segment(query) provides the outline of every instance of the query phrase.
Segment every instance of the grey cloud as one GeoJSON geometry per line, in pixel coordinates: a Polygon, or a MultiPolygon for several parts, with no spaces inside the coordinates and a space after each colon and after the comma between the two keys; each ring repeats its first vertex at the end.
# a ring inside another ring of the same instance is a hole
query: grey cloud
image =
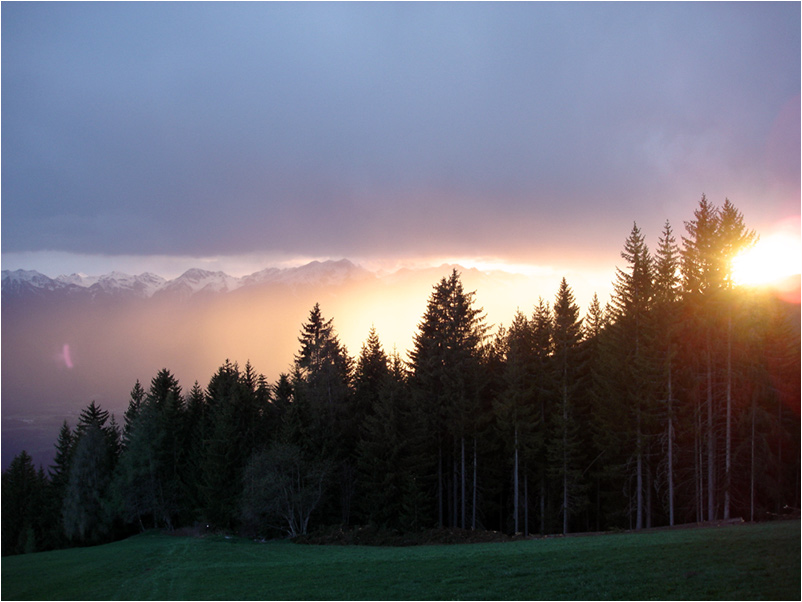
{"type": "MultiPolygon", "coordinates": [[[[474,248],[488,253],[526,245],[533,230],[551,243],[555,232],[572,226],[585,231],[602,219],[625,225],[659,205],[644,193],[681,198],[688,208],[704,193],[721,188],[732,197],[762,189],[774,175],[761,158],[778,114],[800,91],[799,5],[483,4],[55,4],[3,5],[3,251],[50,249],[110,253],[216,254],[269,250],[350,255],[427,247],[474,248]],[[488,234],[464,238],[483,228],[488,234]]],[[[775,161],[781,176],[798,181],[800,172],[775,161]]],[[[799,148],[798,130],[776,147],[799,148]]]]}

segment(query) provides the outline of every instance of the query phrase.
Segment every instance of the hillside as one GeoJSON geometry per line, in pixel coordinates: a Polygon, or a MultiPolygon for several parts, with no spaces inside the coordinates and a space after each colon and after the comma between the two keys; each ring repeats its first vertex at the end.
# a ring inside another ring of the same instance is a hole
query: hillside
{"type": "Polygon", "coordinates": [[[150,533],[107,545],[4,558],[2,566],[2,598],[7,599],[130,599],[153,600],[202,599],[474,599],[521,600],[664,599],[669,600],[798,599],[800,592],[800,524],[798,520],[717,528],[542,539],[504,543],[423,546],[407,548],[294,545],[286,541],[257,542],[220,536],[193,538],[150,533]]]}

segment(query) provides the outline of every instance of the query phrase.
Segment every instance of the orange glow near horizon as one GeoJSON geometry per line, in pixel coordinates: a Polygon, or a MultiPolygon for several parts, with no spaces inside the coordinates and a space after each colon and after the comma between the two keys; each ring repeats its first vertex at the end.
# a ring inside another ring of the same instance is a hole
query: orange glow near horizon
{"type": "MultiPolygon", "coordinates": [[[[475,292],[475,307],[482,309],[492,336],[499,326],[508,326],[518,309],[530,317],[541,297],[550,304],[558,292],[561,278],[565,276],[574,294],[581,316],[585,315],[593,294],[597,292],[603,305],[611,292],[612,276],[606,272],[567,270],[563,272],[551,267],[482,259],[468,259],[461,257],[432,260],[431,265],[460,265],[464,270],[460,276],[466,292],[475,292]],[[493,272],[495,276],[486,278],[482,275],[493,272]]],[[[426,310],[426,305],[438,278],[429,273],[416,276],[391,284],[360,289],[355,295],[339,296],[328,301],[322,308],[326,317],[333,317],[336,330],[352,356],[357,356],[373,325],[385,350],[389,354],[395,349],[404,360],[412,348],[414,336],[426,310]]],[[[448,269],[439,271],[439,277],[448,277],[448,269]]]]}

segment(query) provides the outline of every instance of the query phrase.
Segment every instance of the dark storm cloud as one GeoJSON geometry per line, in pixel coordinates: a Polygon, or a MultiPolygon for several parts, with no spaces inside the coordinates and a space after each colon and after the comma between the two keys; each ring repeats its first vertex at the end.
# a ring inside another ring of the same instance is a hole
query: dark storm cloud
{"type": "Polygon", "coordinates": [[[798,210],[800,53],[799,4],[566,4],[68,3],[4,3],[2,7],[2,229],[4,253],[45,249],[108,254],[231,254],[260,251],[353,255],[423,252],[503,253],[556,242],[569,226],[588,246],[609,223],[622,241],[633,219],[665,220],[677,205],[685,219],[702,193],[728,195],[743,209],[798,210]]]}

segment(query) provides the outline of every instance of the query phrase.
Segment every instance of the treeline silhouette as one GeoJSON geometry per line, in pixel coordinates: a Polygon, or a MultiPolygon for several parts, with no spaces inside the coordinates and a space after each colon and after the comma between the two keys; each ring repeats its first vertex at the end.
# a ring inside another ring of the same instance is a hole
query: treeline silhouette
{"type": "Polygon", "coordinates": [[[396,352],[387,354],[373,328],[356,358],[351,357],[317,303],[302,326],[292,369],[271,383],[251,366],[224,361],[204,389],[197,382],[186,392],[168,369],[160,370],[145,389],[137,380],[121,423],[92,401],[82,412],[74,428],[63,422],[52,467],[36,469],[26,451],[16,456],[2,478],[2,552],[8,554],[98,543],[147,529],[192,527],[268,537],[303,534],[329,526],[368,525],[390,532],[409,533],[439,527],[541,534],[640,528],[734,518],[765,520],[800,507],[800,306],[734,284],[731,266],[733,256],[756,240],[732,202],[717,208],[703,196],[678,245],[668,221],[652,254],[636,224],[626,240],[610,303],[603,307],[595,296],[583,318],[565,278],[552,302],[539,298],[530,313],[518,310],[509,325],[491,332],[472,292],[466,292],[456,269],[434,285],[406,361],[396,352]]]}

